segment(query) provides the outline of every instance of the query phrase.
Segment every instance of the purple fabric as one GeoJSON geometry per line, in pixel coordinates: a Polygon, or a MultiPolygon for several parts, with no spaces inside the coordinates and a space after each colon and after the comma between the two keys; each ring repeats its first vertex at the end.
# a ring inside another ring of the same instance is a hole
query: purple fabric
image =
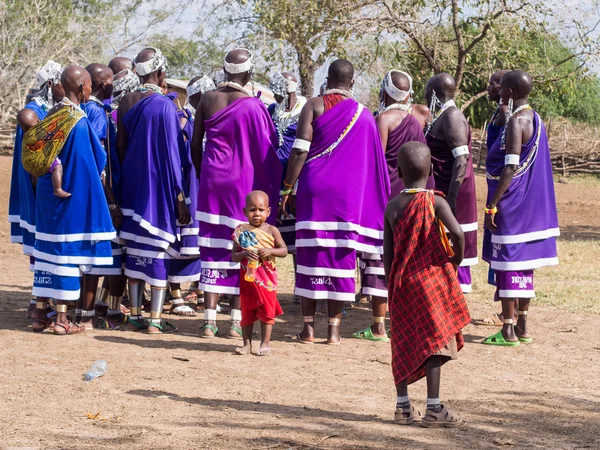
{"type": "MultiPolygon", "coordinates": [[[[394,130],[389,133],[387,145],[385,152],[391,189],[390,199],[396,196],[406,187],[398,175],[398,167],[397,163],[398,151],[401,146],[408,142],[415,141],[427,144],[421,125],[418,120],[412,115],[408,114],[398,126],[394,130]]],[[[428,180],[427,189],[434,189],[435,183],[432,176],[428,180]]]]}
{"type": "Polygon", "coordinates": [[[361,293],[364,295],[371,295],[377,297],[387,298],[387,284],[385,278],[383,261],[379,255],[369,255],[359,254],[361,274],[361,293]]]}
{"type": "Polygon", "coordinates": [[[261,101],[255,98],[248,97],[237,100],[205,121],[206,141],[200,176],[197,215],[199,222],[199,238],[202,269],[199,288],[209,292],[225,294],[239,294],[239,265],[231,264],[231,251],[233,244],[231,237],[236,226],[246,221],[243,211],[247,194],[254,190],[262,190],[269,195],[272,213],[267,222],[274,225],[279,199],[279,191],[282,174],[282,167],[276,152],[278,143],[276,131],[267,110],[261,101]]]}
{"type": "Polygon", "coordinates": [[[461,286],[463,293],[468,293],[472,292],[472,282],[471,271],[470,267],[459,267],[457,273],[459,282],[461,286]]]}
{"type": "Polygon", "coordinates": [[[354,271],[356,267],[356,251],[348,248],[314,247],[304,247],[297,249],[297,265],[299,269],[296,273],[296,295],[312,299],[328,299],[342,301],[355,301],[355,282],[354,271]],[[322,272],[310,274],[301,273],[302,267],[313,268],[333,268],[350,272],[347,277],[328,275],[322,272]]]}
{"type": "MultiPolygon", "coordinates": [[[[465,250],[463,266],[469,266],[477,263],[476,259],[478,255],[477,240],[477,228],[473,231],[465,231],[463,227],[476,226],[478,219],[476,197],[475,180],[472,155],[469,153],[465,176],[462,184],[460,188],[456,202],[456,219],[463,228],[465,236],[465,250]]],[[[433,168],[433,174],[435,181],[435,189],[441,191],[447,196],[452,175],[452,171],[455,158],[452,153],[453,148],[449,148],[446,142],[443,138],[437,138],[430,132],[426,137],[427,143],[431,152],[433,168]]],[[[469,152],[471,152],[471,132],[469,128],[468,144],[469,152]]]]}
{"type": "Polygon", "coordinates": [[[182,132],[175,105],[162,95],[154,94],[140,100],[122,119],[127,132],[128,145],[122,167],[123,171],[121,206],[124,214],[121,232],[127,236],[143,236],[147,230],[155,241],[154,246],[166,249],[175,242],[178,231],[177,220],[178,215],[177,196],[183,189],[181,154],[185,152],[182,132]]]}
{"type": "MultiPolygon", "coordinates": [[[[548,141],[545,128],[538,114],[534,112],[534,131],[530,141],[522,145],[519,167],[509,188],[498,203],[498,213],[495,217],[497,229],[493,234],[486,230],[484,237],[483,258],[490,263],[493,270],[529,270],[544,266],[558,264],[556,238],[559,234],[555,195],[548,141]]],[[[503,170],[505,153],[501,148],[501,139],[497,139],[488,153],[486,164],[488,191],[487,202],[491,200],[499,181],[492,178],[499,177],[503,170]]]]}
{"type": "Polygon", "coordinates": [[[194,258],[192,259],[175,259],[170,262],[168,281],[173,283],[196,282],[200,279],[201,265],[199,258],[194,258]]]}
{"type": "Polygon", "coordinates": [[[495,284],[497,288],[494,299],[495,301],[499,301],[503,298],[531,298],[535,297],[534,282],[534,270],[528,270],[526,271],[494,271],[495,284]]]}

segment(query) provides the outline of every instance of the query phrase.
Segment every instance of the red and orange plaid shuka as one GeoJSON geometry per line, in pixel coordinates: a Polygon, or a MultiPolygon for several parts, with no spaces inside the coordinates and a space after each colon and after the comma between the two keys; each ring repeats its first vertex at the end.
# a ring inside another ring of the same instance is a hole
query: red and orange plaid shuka
{"type": "Polygon", "coordinates": [[[449,259],[451,252],[446,235],[441,224],[435,217],[433,191],[416,193],[407,206],[394,231],[394,257],[388,281],[391,329],[392,365],[395,384],[405,381],[410,384],[425,376],[425,363],[428,358],[441,350],[455,337],[458,351],[463,347],[464,342],[461,331],[470,321],[468,309],[454,268],[449,259]]]}

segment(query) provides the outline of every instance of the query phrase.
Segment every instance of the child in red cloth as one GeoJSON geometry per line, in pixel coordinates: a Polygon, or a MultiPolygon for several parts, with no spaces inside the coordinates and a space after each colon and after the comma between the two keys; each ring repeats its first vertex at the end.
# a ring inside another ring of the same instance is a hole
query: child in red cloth
{"type": "Polygon", "coordinates": [[[457,268],[463,259],[464,249],[464,235],[448,204],[441,193],[426,189],[427,180],[431,170],[431,155],[427,146],[418,142],[409,142],[400,147],[398,155],[398,171],[407,188],[388,203],[385,213],[384,242],[384,268],[388,284],[392,356],[392,369],[397,391],[395,422],[406,426],[418,421],[424,427],[450,427],[460,425],[462,420],[440,403],[439,394],[441,365],[457,356],[464,343],[461,331],[471,320],[457,276],[457,268]],[[409,404],[408,385],[424,377],[427,377],[427,411],[424,417],[409,404]],[[448,229],[452,244],[451,248],[443,225],[448,229]]]}
{"type": "Polygon", "coordinates": [[[283,313],[277,298],[277,273],[275,263],[276,256],[282,258],[287,255],[288,251],[278,228],[265,223],[271,212],[268,195],[261,191],[252,191],[246,198],[246,205],[244,211],[249,223],[240,225],[236,228],[233,237],[235,244],[232,255],[232,261],[241,263],[240,294],[242,318],[241,323],[242,328],[243,346],[235,350],[237,354],[244,355],[252,353],[252,337],[254,322],[261,320],[261,343],[257,356],[265,356],[271,354],[270,339],[275,317],[283,313]]]}

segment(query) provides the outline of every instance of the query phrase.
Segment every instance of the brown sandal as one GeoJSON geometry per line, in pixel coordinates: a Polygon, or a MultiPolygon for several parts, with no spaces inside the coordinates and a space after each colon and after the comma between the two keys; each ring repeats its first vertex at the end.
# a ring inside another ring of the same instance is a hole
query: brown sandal
{"type": "Polygon", "coordinates": [[[428,409],[425,416],[421,422],[421,426],[424,427],[438,428],[447,427],[456,427],[462,425],[462,419],[458,416],[449,411],[446,407],[442,405],[441,411],[437,413],[433,411],[428,409]]]}
{"type": "Polygon", "coordinates": [[[422,421],[422,416],[421,412],[417,410],[411,405],[409,408],[397,408],[395,411],[394,423],[401,425],[410,425],[414,423],[418,423],[422,421]]]}
{"type": "Polygon", "coordinates": [[[55,323],[53,331],[55,335],[71,335],[83,333],[85,331],[85,327],[81,326],[78,324],[72,322],[68,322],[70,323],[66,326],[59,323],[55,323]],[[63,331],[57,330],[57,328],[62,328],[63,331]]]}

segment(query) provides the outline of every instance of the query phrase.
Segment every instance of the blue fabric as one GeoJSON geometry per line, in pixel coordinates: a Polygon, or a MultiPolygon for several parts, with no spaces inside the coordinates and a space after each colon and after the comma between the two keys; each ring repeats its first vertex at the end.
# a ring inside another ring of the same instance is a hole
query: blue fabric
{"type": "MultiPolygon", "coordinates": [[[[21,151],[23,135],[23,130],[17,124],[13,157],[12,174],[9,201],[9,222],[11,222],[11,242],[23,243],[23,252],[28,255],[32,254],[35,242],[36,207],[35,196],[35,192],[31,180],[30,174],[25,171],[21,162],[21,151]]],[[[24,107],[34,111],[37,115],[40,121],[46,117],[47,111],[43,107],[32,101],[24,107]]]]}
{"type": "Polygon", "coordinates": [[[50,173],[38,178],[37,191],[36,230],[35,257],[58,264],[103,264],[108,265],[112,263],[111,240],[116,237],[101,182],[100,175],[106,163],[106,155],[87,118],[83,116],[70,133],[59,155],[63,168],[62,188],[71,194],[70,198],[62,198],[55,196],[50,173]]]}
{"type": "MultiPolygon", "coordinates": [[[[288,127],[285,131],[283,137],[283,144],[277,148],[277,154],[281,163],[283,167],[282,178],[282,182],[284,181],[287,171],[287,166],[291,151],[292,151],[294,140],[295,142],[297,127],[297,122],[288,127]]],[[[277,103],[272,103],[274,104],[269,105],[268,110],[271,117],[272,117],[277,103]]]]}
{"type": "MultiPolygon", "coordinates": [[[[81,285],[80,276],[70,276],[58,275],[48,271],[35,269],[32,294],[37,297],[42,298],[49,298],[58,300],[73,301],[77,301],[80,296],[80,287],[81,285]]],[[[69,266],[70,269],[75,269],[75,272],[79,272],[77,266],[69,266]]],[[[47,263],[44,261],[39,261],[39,263],[47,263]]]]}

